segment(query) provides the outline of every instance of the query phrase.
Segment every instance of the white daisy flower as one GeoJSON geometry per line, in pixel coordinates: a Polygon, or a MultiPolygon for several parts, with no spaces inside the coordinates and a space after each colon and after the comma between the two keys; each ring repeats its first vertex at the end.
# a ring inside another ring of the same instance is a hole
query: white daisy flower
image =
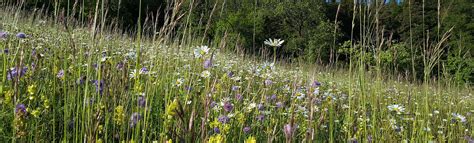
{"type": "Polygon", "coordinates": [[[264,45],[265,44],[269,46],[276,47],[280,47],[284,42],[284,40],[278,39],[268,39],[264,41],[264,45]]]}

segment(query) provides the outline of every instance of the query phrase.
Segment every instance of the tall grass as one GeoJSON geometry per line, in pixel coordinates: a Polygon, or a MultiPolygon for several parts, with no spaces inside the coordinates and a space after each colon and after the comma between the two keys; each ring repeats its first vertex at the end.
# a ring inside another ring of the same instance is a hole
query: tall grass
{"type": "MultiPolygon", "coordinates": [[[[423,83],[417,83],[412,80],[390,80],[378,61],[376,65],[368,65],[364,57],[350,60],[349,70],[323,69],[318,66],[303,63],[265,62],[267,58],[240,56],[225,48],[227,40],[208,42],[189,26],[189,15],[185,15],[180,9],[185,1],[175,1],[166,7],[164,27],[157,29],[157,19],[138,24],[136,35],[121,35],[116,25],[108,25],[104,2],[100,0],[95,5],[94,19],[87,28],[82,21],[69,20],[58,22],[61,11],[54,11],[54,17],[48,17],[36,10],[35,18],[15,7],[5,6],[0,9],[1,21],[0,30],[9,32],[9,36],[0,39],[2,75],[0,95],[0,142],[200,142],[298,142],[462,142],[471,141],[474,134],[472,126],[474,122],[471,115],[474,111],[472,87],[453,84],[449,79],[437,78],[437,82],[430,78],[431,71],[438,62],[445,42],[451,32],[447,30],[437,43],[426,43],[423,53],[425,66],[423,83]],[[143,29],[154,29],[154,38],[143,36],[143,29]],[[26,32],[27,38],[19,38],[14,35],[19,32],[26,32]],[[180,20],[186,16],[185,26],[178,27],[180,20]],[[180,30],[185,31],[176,37],[173,33],[180,30]],[[209,45],[209,51],[202,45],[209,45]]],[[[370,48],[381,49],[389,41],[383,35],[384,29],[377,23],[380,4],[370,5],[359,5],[354,0],[352,28],[360,28],[362,41],[351,41],[351,50],[356,49],[366,52],[370,48]],[[362,20],[359,27],[355,27],[356,15],[362,20]]],[[[218,4],[214,4],[210,17],[214,14],[218,4]]],[[[148,14],[140,14],[139,19],[148,14]]],[[[375,57],[381,56],[376,52],[375,57]]]]}

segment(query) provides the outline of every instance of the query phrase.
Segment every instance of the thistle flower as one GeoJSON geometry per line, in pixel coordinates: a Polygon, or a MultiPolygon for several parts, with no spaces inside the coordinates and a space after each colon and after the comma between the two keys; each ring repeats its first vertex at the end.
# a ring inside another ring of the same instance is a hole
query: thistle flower
{"type": "Polygon", "coordinates": [[[284,40],[278,39],[268,39],[264,41],[264,45],[265,44],[272,47],[280,47],[284,42],[284,40]]]}
{"type": "Polygon", "coordinates": [[[16,37],[22,39],[26,38],[27,36],[25,33],[21,32],[20,32],[16,34],[16,37]]]}
{"type": "Polygon", "coordinates": [[[141,118],[141,115],[139,113],[135,112],[131,115],[130,122],[130,126],[131,128],[135,127],[135,126],[141,118]]]}
{"type": "Polygon", "coordinates": [[[233,107],[233,105],[231,103],[227,102],[226,102],[223,107],[226,112],[228,112],[232,111],[233,107]]]}

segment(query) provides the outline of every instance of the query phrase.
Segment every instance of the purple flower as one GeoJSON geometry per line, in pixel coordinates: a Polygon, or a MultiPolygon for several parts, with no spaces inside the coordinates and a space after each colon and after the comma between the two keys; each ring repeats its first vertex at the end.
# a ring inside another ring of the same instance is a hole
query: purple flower
{"type": "Polygon", "coordinates": [[[26,113],[26,108],[24,104],[17,104],[15,109],[15,113],[26,113]]]}
{"type": "Polygon", "coordinates": [[[21,32],[20,32],[16,34],[16,37],[22,39],[26,38],[27,36],[25,33],[21,32]]]}
{"type": "Polygon", "coordinates": [[[317,87],[321,86],[321,83],[315,80],[314,82],[313,80],[312,87],[317,87]]]}
{"type": "Polygon", "coordinates": [[[232,86],[231,90],[234,91],[239,90],[239,86],[232,86]]]}
{"type": "Polygon", "coordinates": [[[64,76],[64,70],[61,69],[57,74],[57,78],[63,78],[64,76]]]}
{"type": "Polygon", "coordinates": [[[6,32],[0,32],[0,39],[4,39],[8,38],[8,33],[6,32]]]}
{"type": "Polygon", "coordinates": [[[21,68],[21,69],[16,67],[12,68],[11,69],[7,71],[7,79],[10,80],[11,80],[17,77],[21,77],[25,75],[28,69],[28,67],[24,66],[26,67],[21,68]]]}
{"type": "Polygon", "coordinates": [[[92,81],[95,86],[96,90],[97,93],[98,91],[100,95],[102,95],[104,87],[104,81],[103,80],[97,81],[99,80],[94,80],[92,81]]]}
{"type": "Polygon", "coordinates": [[[251,129],[251,128],[247,126],[248,127],[244,127],[243,129],[244,133],[249,133],[251,129]]]}
{"type": "Polygon", "coordinates": [[[264,82],[265,85],[268,86],[274,83],[273,82],[273,81],[269,79],[266,79],[264,82]]]}
{"type": "Polygon", "coordinates": [[[235,98],[237,101],[241,101],[242,99],[242,95],[241,94],[237,94],[236,93],[235,98]]]}
{"type": "Polygon", "coordinates": [[[218,104],[214,101],[213,100],[210,104],[210,107],[213,108],[218,104]]]}
{"type": "Polygon", "coordinates": [[[5,54],[8,54],[9,53],[9,49],[7,48],[5,48],[4,51],[5,54]]]}
{"type": "Polygon", "coordinates": [[[116,68],[119,70],[123,70],[124,66],[124,64],[121,60],[118,64],[117,62],[116,68]]]}
{"type": "Polygon", "coordinates": [[[283,107],[283,103],[281,102],[277,102],[276,105],[277,108],[282,108],[283,107]]]}
{"type": "Polygon", "coordinates": [[[138,99],[138,105],[141,107],[145,107],[146,105],[146,97],[142,96],[139,96],[138,99]]]}
{"type": "Polygon", "coordinates": [[[372,143],[373,137],[372,139],[372,135],[368,135],[368,138],[367,136],[368,143],[372,143]]]}
{"type": "Polygon", "coordinates": [[[80,84],[79,85],[84,83],[85,79],[86,81],[86,76],[83,76],[81,77],[76,80],[76,84],[80,84]]]}
{"type": "Polygon", "coordinates": [[[256,117],[258,121],[263,121],[265,119],[265,115],[261,114],[256,117]]]}
{"type": "Polygon", "coordinates": [[[273,95],[269,96],[266,97],[266,100],[270,101],[274,101],[277,97],[274,93],[273,95]]]}
{"type": "Polygon", "coordinates": [[[358,143],[357,138],[351,138],[350,141],[350,143],[358,143]]]}
{"type": "Polygon", "coordinates": [[[474,143],[474,139],[473,139],[469,136],[466,135],[464,138],[466,138],[464,139],[468,141],[468,143],[474,143]]]}
{"type": "Polygon", "coordinates": [[[141,118],[141,115],[139,113],[135,112],[131,115],[130,122],[130,127],[133,127],[131,128],[135,127],[135,126],[141,118]]]}
{"type": "Polygon", "coordinates": [[[220,133],[220,129],[218,127],[214,127],[213,129],[216,134],[219,134],[220,133]]]}
{"type": "Polygon", "coordinates": [[[230,70],[227,74],[228,77],[233,77],[234,73],[231,71],[230,70]]]}
{"type": "Polygon", "coordinates": [[[232,103],[227,102],[225,103],[224,104],[224,110],[227,112],[233,111],[231,110],[234,109],[234,105],[233,107],[232,103]]]}
{"type": "Polygon", "coordinates": [[[140,74],[146,74],[150,71],[145,67],[142,67],[140,70],[140,74]]]}
{"type": "Polygon", "coordinates": [[[230,118],[228,116],[222,115],[220,117],[219,115],[218,121],[224,124],[228,123],[230,120],[230,118]]]}
{"type": "Polygon", "coordinates": [[[264,110],[265,106],[264,108],[264,105],[261,103],[257,105],[258,110],[260,111],[264,110]]]}
{"type": "Polygon", "coordinates": [[[185,86],[185,90],[190,91],[192,90],[192,87],[190,86],[185,86]]]}
{"type": "Polygon", "coordinates": [[[293,128],[291,124],[287,124],[283,126],[285,127],[283,128],[285,136],[287,137],[285,138],[291,138],[293,135],[294,129],[295,131],[294,126],[293,128]]]}
{"type": "Polygon", "coordinates": [[[206,69],[210,68],[211,66],[212,68],[212,61],[208,59],[209,60],[205,60],[203,64],[203,67],[206,69]]]}

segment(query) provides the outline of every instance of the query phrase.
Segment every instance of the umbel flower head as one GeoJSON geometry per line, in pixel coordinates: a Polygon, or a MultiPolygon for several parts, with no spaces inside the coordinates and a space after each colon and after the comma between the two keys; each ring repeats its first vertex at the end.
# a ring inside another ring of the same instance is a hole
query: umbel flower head
{"type": "Polygon", "coordinates": [[[268,39],[264,41],[264,45],[265,44],[272,47],[280,47],[284,42],[284,40],[278,39],[268,39]]]}

